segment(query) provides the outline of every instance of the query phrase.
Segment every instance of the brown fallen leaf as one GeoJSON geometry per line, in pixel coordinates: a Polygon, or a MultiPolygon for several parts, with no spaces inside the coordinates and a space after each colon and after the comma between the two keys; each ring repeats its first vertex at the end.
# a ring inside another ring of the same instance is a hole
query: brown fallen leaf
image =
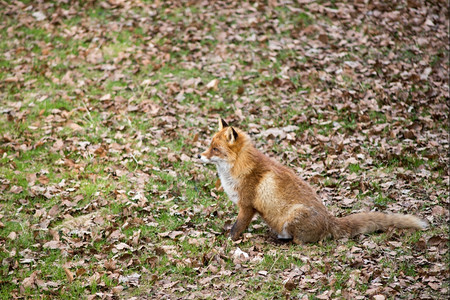
{"type": "Polygon", "coordinates": [[[325,44],[328,44],[329,40],[328,35],[326,34],[321,34],[318,36],[318,40],[325,44]]]}
{"type": "Polygon", "coordinates": [[[57,215],[59,211],[59,206],[55,204],[49,211],[48,214],[48,216],[53,217],[57,215]]]}
{"type": "Polygon", "coordinates": [[[82,267],[78,269],[77,268],[76,275],[78,277],[80,277],[88,271],[84,268],[82,267]]]}
{"type": "Polygon", "coordinates": [[[415,248],[420,251],[422,251],[426,249],[427,247],[426,241],[422,238],[414,244],[414,248],[415,248]]]}
{"type": "Polygon", "coordinates": [[[170,152],[169,152],[167,156],[169,161],[172,162],[177,162],[179,159],[178,155],[176,153],[170,152]]]}
{"type": "Polygon", "coordinates": [[[103,146],[101,146],[97,148],[94,152],[97,156],[102,157],[106,157],[107,151],[103,146]]]}
{"type": "Polygon", "coordinates": [[[220,179],[217,179],[215,185],[215,187],[218,191],[221,187],[221,183],[220,179]]]}
{"type": "Polygon", "coordinates": [[[13,231],[9,233],[11,234],[8,235],[8,239],[12,240],[12,241],[16,239],[17,236],[16,232],[13,231]]]}
{"type": "Polygon", "coordinates": [[[63,149],[64,145],[64,142],[60,139],[58,139],[53,145],[51,149],[51,151],[55,152],[63,149]]]}
{"type": "Polygon", "coordinates": [[[441,206],[438,205],[432,208],[432,214],[435,215],[440,216],[444,216],[449,214],[449,211],[446,209],[445,209],[441,206]]]}
{"type": "Polygon", "coordinates": [[[233,257],[239,261],[244,261],[249,259],[249,254],[243,251],[238,247],[237,247],[233,254],[233,257]]]}
{"type": "Polygon", "coordinates": [[[102,101],[106,101],[111,100],[111,93],[110,95],[109,93],[104,95],[98,100],[102,101]]]}
{"type": "Polygon", "coordinates": [[[8,77],[2,80],[7,83],[17,82],[20,80],[16,77],[8,77]]]}
{"type": "Polygon", "coordinates": [[[120,285],[118,286],[116,286],[112,288],[112,290],[113,294],[117,295],[121,293],[123,291],[124,287],[120,285]]]}
{"type": "Polygon", "coordinates": [[[119,283],[125,283],[131,286],[138,286],[139,284],[139,280],[141,276],[140,274],[135,273],[130,275],[124,276],[121,275],[118,280],[119,280],[119,283]]]}
{"type": "Polygon", "coordinates": [[[427,245],[430,246],[437,246],[441,244],[442,243],[448,243],[448,238],[443,238],[440,236],[434,236],[430,238],[429,238],[427,242],[427,245]]]}
{"type": "Polygon", "coordinates": [[[218,89],[219,81],[218,79],[214,79],[212,80],[205,86],[209,89],[216,90],[218,89]]]}
{"type": "Polygon", "coordinates": [[[67,267],[63,267],[63,268],[70,284],[71,282],[72,284],[74,277],[72,273],[67,267]]]}
{"type": "Polygon", "coordinates": [[[352,205],[356,200],[357,199],[351,198],[344,198],[341,203],[342,203],[342,206],[345,207],[351,207],[352,205]]]}
{"type": "Polygon", "coordinates": [[[54,240],[52,241],[46,242],[43,246],[44,249],[63,249],[64,247],[64,246],[60,241],[56,241],[54,240]]]}
{"type": "Polygon", "coordinates": [[[318,134],[319,135],[316,135],[317,140],[319,140],[321,142],[326,143],[324,142],[329,142],[330,140],[330,138],[328,137],[326,137],[322,135],[318,134]]]}
{"type": "Polygon", "coordinates": [[[58,241],[59,241],[60,237],[58,232],[57,230],[49,229],[49,232],[52,236],[53,240],[58,241]]]}
{"type": "Polygon", "coordinates": [[[288,279],[284,285],[284,286],[288,291],[292,291],[297,285],[293,278],[289,278],[291,279],[288,279]]]}
{"type": "Polygon", "coordinates": [[[132,248],[128,245],[124,243],[120,243],[115,246],[115,247],[117,250],[130,249],[132,248]]]}
{"type": "Polygon", "coordinates": [[[95,48],[91,50],[90,51],[86,57],[86,61],[89,63],[96,64],[103,62],[103,55],[100,49],[96,48],[95,48]]]}
{"type": "Polygon", "coordinates": [[[66,125],[66,126],[74,131],[79,132],[77,131],[82,131],[83,129],[83,127],[82,127],[76,123],[75,123],[71,121],[69,121],[66,125]]]}
{"type": "Polygon", "coordinates": [[[37,275],[40,274],[41,271],[39,270],[35,270],[30,276],[26,278],[22,281],[22,286],[26,288],[34,287],[37,279],[37,275]]]}
{"type": "Polygon", "coordinates": [[[427,80],[429,75],[432,71],[432,68],[428,67],[427,67],[420,76],[420,79],[423,80],[427,80]]]}
{"type": "Polygon", "coordinates": [[[49,182],[49,178],[46,176],[44,175],[42,175],[37,178],[40,183],[44,185],[47,185],[49,182]]]}
{"type": "Polygon", "coordinates": [[[23,191],[23,187],[14,185],[14,186],[11,187],[10,191],[11,193],[18,194],[22,192],[23,191]]]}
{"type": "Polygon", "coordinates": [[[113,271],[116,269],[117,269],[116,262],[115,260],[108,260],[104,262],[104,266],[106,270],[113,271]]]}
{"type": "Polygon", "coordinates": [[[159,233],[158,235],[162,237],[168,237],[172,239],[176,239],[179,236],[184,234],[184,232],[182,231],[168,231],[170,232],[159,233]]]}

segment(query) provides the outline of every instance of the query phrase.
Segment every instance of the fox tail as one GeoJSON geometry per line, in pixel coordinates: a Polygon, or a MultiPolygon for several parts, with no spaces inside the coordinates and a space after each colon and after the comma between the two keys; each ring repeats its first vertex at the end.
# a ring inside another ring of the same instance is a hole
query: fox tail
{"type": "Polygon", "coordinates": [[[423,230],[428,227],[428,222],[411,215],[395,214],[386,214],[378,212],[369,212],[367,213],[360,213],[352,214],[348,216],[340,218],[336,218],[336,225],[332,230],[332,234],[334,238],[348,237],[352,237],[359,234],[369,233],[377,231],[384,231],[391,227],[402,229],[410,228],[414,229],[423,230]]]}

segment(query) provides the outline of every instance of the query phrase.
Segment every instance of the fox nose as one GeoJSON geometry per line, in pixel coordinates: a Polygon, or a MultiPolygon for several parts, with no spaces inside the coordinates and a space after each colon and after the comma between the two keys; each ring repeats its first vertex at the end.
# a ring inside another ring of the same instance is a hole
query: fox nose
{"type": "Polygon", "coordinates": [[[200,153],[199,155],[198,153],[197,158],[200,159],[201,157],[200,153]]]}

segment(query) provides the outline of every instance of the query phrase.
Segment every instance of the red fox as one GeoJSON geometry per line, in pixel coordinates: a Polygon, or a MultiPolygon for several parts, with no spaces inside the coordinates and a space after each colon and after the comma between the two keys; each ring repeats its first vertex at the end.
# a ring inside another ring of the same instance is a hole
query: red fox
{"type": "Polygon", "coordinates": [[[295,244],[314,243],[329,237],[335,238],[352,237],[359,234],[385,230],[391,226],[398,228],[405,228],[424,229],[428,226],[427,222],[411,215],[393,214],[386,214],[377,212],[359,213],[340,218],[336,218],[330,214],[311,186],[301,179],[290,169],[284,166],[260,152],[254,147],[248,135],[241,130],[228,125],[223,119],[219,119],[219,130],[213,137],[210,146],[205,152],[198,156],[202,162],[215,164],[224,190],[232,202],[238,205],[239,210],[237,220],[232,227],[230,234],[232,239],[236,240],[247,227],[256,213],[277,233],[279,239],[292,239],[295,244]]]}

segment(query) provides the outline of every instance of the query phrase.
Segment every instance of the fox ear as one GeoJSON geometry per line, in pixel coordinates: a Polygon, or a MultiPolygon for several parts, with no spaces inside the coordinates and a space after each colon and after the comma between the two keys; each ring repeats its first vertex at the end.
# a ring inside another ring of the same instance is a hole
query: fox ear
{"type": "Polygon", "coordinates": [[[221,118],[219,118],[219,131],[220,131],[224,128],[229,127],[229,126],[226,122],[226,121],[221,118]]]}
{"type": "Polygon", "coordinates": [[[233,127],[228,127],[227,131],[226,132],[226,136],[227,142],[231,144],[235,142],[236,141],[238,137],[238,133],[235,131],[233,127]]]}

